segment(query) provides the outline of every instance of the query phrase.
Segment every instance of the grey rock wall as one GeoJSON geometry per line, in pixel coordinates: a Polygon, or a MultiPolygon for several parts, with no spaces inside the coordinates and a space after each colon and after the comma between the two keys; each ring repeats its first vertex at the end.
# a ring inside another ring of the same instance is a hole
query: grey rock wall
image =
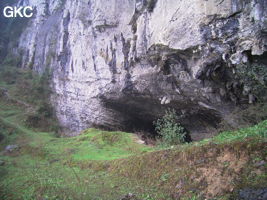
{"type": "Polygon", "coordinates": [[[225,120],[235,124],[228,116],[239,103],[252,103],[256,100],[250,89],[240,82],[235,75],[235,67],[242,64],[247,65],[257,61],[266,66],[267,2],[262,0],[153,0],[29,0],[20,2],[36,6],[36,13],[21,37],[17,51],[22,55],[23,59],[22,65],[41,72],[48,66],[53,72],[53,78],[52,85],[54,93],[51,99],[56,109],[58,118],[66,134],[71,135],[77,134],[82,130],[92,126],[110,129],[135,130],[151,130],[153,121],[164,113],[167,107],[175,108],[182,119],[182,123],[196,138],[207,133],[212,132],[217,128],[220,121],[225,120]]]}

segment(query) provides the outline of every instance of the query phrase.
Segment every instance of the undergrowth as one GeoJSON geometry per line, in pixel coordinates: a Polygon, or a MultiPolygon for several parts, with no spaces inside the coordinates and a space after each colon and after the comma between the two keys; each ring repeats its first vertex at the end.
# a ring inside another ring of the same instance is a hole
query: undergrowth
{"type": "Polygon", "coordinates": [[[57,132],[59,129],[54,110],[53,109],[50,103],[51,87],[50,89],[51,72],[47,69],[41,74],[36,73],[31,70],[21,69],[17,68],[15,63],[18,62],[15,58],[11,59],[10,60],[8,56],[4,61],[0,69],[0,87],[6,91],[6,97],[1,96],[9,101],[13,101],[27,108],[25,119],[26,124],[30,127],[36,128],[42,131],[52,131],[57,132]]]}
{"type": "MultiPolygon", "coordinates": [[[[1,155],[0,160],[4,160],[6,164],[0,167],[1,178],[0,187],[1,199],[39,199],[43,198],[50,199],[121,199],[125,194],[133,193],[143,200],[177,199],[177,195],[181,194],[181,199],[202,199],[207,186],[203,182],[207,181],[199,169],[214,168],[223,172],[223,177],[243,177],[240,181],[235,182],[237,188],[252,186],[255,187],[264,186],[267,177],[262,174],[257,175],[253,174],[254,164],[264,159],[265,155],[263,150],[266,139],[267,121],[262,122],[255,126],[232,132],[224,132],[211,139],[193,143],[180,145],[162,150],[136,143],[135,138],[132,134],[121,132],[110,132],[93,129],[86,130],[79,136],[71,138],[56,138],[53,133],[37,132],[26,127],[23,121],[23,109],[6,101],[0,101],[0,119],[6,140],[1,141],[2,149],[8,144],[18,144],[20,148],[19,152],[1,155]],[[242,171],[242,176],[233,170],[240,166],[234,162],[245,162],[246,169],[242,171]],[[230,155],[229,160],[213,161],[225,155],[230,155]],[[10,130],[12,135],[17,137],[10,137],[10,130]]],[[[216,199],[222,199],[226,194],[218,193],[216,199]]],[[[220,175],[215,179],[224,180],[220,175]]],[[[209,185],[215,185],[211,181],[209,185]]],[[[227,185],[229,183],[220,183],[227,185]]]]}
{"type": "Polygon", "coordinates": [[[0,199],[26,199],[24,200],[34,199],[118,199],[128,192],[129,188],[134,192],[136,186],[129,186],[131,183],[116,176],[112,176],[107,172],[103,171],[108,160],[118,159],[148,152],[153,150],[153,148],[135,142],[135,136],[129,133],[119,132],[108,132],[95,129],[90,129],[86,130],[79,136],[72,138],[57,138],[53,133],[41,132],[37,132],[25,126],[23,119],[23,114],[24,110],[17,105],[6,101],[2,99],[0,102],[0,126],[4,131],[4,138],[1,142],[1,150],[0,159],[6,162],[5,166],[0,166],[0,172],[1,176],[0,185],[0,199]],[[9,144],[16,144],[20,146],[20,151],[9,154],[3,153],[4,147],[9,144]],[[82,169],[82,161],[91,161],[87,165],[93,164],[97,167],[82,169]]]}
{"type": "Polygon", "coordinates": [[[56,137],[54,133],[35,128],[25,120],[25,114],[35,112],[43,117],[51,118],[52,112],[46,103],[50,92],[47,88],[49,77],[41,77],[16,68],[18,76],[14,75],[11,81],[1,79],[0,88],[8,91],[8,97],[4,95],[0,97],[0,161],[5,162],[0,168],[0,199],[11,200],[49,199],[88,200],[117,200],[129,193],[134,193],[140,200],[170,200],[174,199],[191,200],[211,199],[218,200],[235,199],[234,195],[242,188],[256,188],[267,187],[266,164],[267,148],[267,120],[250,127],[234,131],[225,131],[212,138],[188,144],[175,143],[176,145],[166,148],[159,148],[136,143],[138,138],[132,134],[123,132],[111,132],[94,129],[87,129],[78,136],[70,138],[56,137]],[[4,152],[5,146],[15,144],[20,148],[12,152],[4,152]]]}

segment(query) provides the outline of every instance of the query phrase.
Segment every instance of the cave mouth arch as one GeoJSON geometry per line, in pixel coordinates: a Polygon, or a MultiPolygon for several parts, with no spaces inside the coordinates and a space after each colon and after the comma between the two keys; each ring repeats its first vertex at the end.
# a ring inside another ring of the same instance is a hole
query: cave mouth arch
{"type": "MultiPolygon", "coordinates": [[[[160,137],[155,128],[154,122],[163,116],[165,112],[169,106],[159,104],[158,102],[151,100],[148,101],[146,100],[141,101],[140,99],[136,100],[126,101],[116,100],[116,101],[108,99],[104,101],[106,108],[114,112],[119,119],[120,124],[113,128],[113,130],[119,130],[133,133],[138,135],[142,139],[146,142],[152,140],[155,142],[160,137]]],[[[190,130],[184,127],[186,133],[185,142],[192,142],[192,139],[190,135],[190,130]]],[[[183,127],[183,123],[179,121],[179,122],[183,127]]]]}

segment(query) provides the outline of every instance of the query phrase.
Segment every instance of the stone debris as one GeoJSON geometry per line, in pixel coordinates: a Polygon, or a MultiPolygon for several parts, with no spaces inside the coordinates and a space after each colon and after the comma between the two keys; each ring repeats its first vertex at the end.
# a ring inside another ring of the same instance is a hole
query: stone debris
{"type": "Polygon", "coordinates": [[[14,152],[15,151],[19,150],[20,147],[17,145],[9,145],[5,147],[5,152],[10,153],[14,152]]]}

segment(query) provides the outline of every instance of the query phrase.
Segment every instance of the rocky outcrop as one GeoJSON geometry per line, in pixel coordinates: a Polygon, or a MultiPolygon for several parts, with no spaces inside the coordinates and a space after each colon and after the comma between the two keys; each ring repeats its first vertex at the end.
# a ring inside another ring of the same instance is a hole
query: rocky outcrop
{"type": "Polygon", "coordinates": [[[35,18],[29,22],[27,28],[20,37],[19,46],[16,50],[22,57],[22,66],[41,72],[48,67],[53,73],[52,85],[54,92],[52,101],[56,109],[58,118],[66,134],[73,135],[86,128],[94,126],[110,129],[137,130],[152,130],[152,122],[164,113],[167,107],[174,108],[181,117],[181,122],[193,135],[212,132],[223,119],[232,124],[236,123],[227,117],[236,105],[253,103],[261,95],[255,95],[252,87],[244,82],[237,72],[237,67],[259,65],[266,69],[267,2],[263,0],[210,0],[206,1],[200,0],[193,1],[183,0],[136,0],[132,1],[122,0],[81,0],[77,1],[65,0],[43,0],[39,1],[31,0],[25,1],[21,0],[20,4],[28,4],[36,6],[35,18]]]}

